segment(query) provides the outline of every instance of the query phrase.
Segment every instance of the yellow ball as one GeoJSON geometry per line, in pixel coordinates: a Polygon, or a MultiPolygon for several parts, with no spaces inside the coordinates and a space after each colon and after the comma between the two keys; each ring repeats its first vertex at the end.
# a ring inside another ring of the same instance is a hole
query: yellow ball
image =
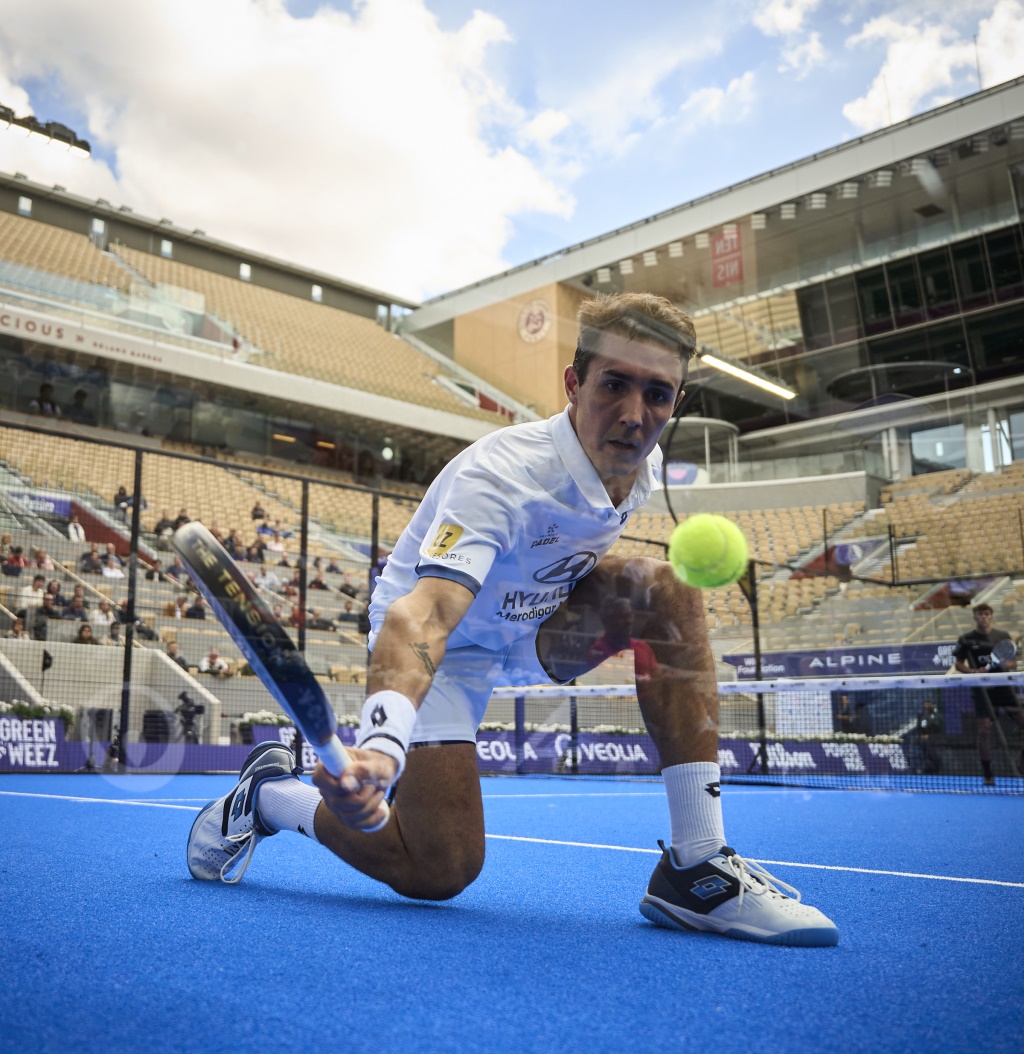
{"type": "Polygon", "coordinates": [[[734,582],[742,576],[748,566],[748,546],[742,531],[728,519],[719,515],[702,513],[691,516],[676,526],[670,538],[668,557],[677,575],[684,583],[699,588],[714,588],[734,582]]]}

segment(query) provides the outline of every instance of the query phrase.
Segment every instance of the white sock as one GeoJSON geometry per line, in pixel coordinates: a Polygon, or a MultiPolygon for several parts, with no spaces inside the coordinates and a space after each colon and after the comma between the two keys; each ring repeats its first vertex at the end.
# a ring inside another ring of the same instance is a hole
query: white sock
{"type": "Polygon", "coordinates": [[[264,825],[274,831],[294,831],[316,840],[314,828],[314,817],[318,806],[322,799],[320,791],[298,779],[265,780],[257,790],[256,803],[259,816],[264,825]]]}
{"type": "Polygon", "coordinates": [[[726,844],[722,816],[720,792],[720,766],[707,761],[669,766],[662,771],[669,806],[671,829],[671,845],[678,864],[684,867],[692,866],[713,856],[726,844]]]}

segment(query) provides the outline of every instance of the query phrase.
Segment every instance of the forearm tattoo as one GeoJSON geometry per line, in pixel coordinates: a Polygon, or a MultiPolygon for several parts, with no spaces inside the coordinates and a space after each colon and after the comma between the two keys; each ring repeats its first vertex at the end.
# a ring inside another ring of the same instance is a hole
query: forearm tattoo
{"type": "Polygon", "coordinates": [[[418,642],[416,643],[411,643],[410,646],[421,661],[429,676],[433,677],[436,671],[435,666],[430,656],[427,643],[425,642],[418,642]]]}

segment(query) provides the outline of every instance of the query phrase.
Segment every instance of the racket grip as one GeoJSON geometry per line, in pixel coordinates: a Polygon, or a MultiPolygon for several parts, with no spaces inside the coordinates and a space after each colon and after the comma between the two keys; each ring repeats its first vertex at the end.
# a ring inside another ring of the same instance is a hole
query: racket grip
{"type": "MultiPolygon", "coordinates": [[[[350,760],[348,755],[338,737],[334,735],[325,743],[314,747],[321,761],[331,774],[337,777],[348,767],[350,760]]],[[[381,805],[383,820],[378,824],[372,827],[361,829],[366,833],[373,833],[383,828],[388,822],[390,818],[390,807],[386,799],[381,805]]]]}

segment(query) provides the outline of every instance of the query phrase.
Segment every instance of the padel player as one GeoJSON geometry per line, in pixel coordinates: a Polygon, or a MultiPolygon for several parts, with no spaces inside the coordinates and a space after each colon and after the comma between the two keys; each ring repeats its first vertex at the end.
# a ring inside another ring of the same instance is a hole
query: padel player
{"type": "Polygon", "coordinates": [[[579,338],[574,362],[564,372],[568,409],[548,420],[509,427],[482,438],[452,460],[434,481],[393,551],[373,596],[367,697],[351,765],[337,780],[318,764],[311,788],[292,775],[293,755],[280,744],[262,744],[251,753],[231,794],[201,811],[189,836],[188,865],[195,878],[239,880],[259,839],[285,829],[312,836],[347,863],[409,898],[446,899],[473,883],[484,863],[485,837],[475,740],[493,686],[568,682],[600,661],[601,614],[615,597],[627,597],[635,614],[634,638],[642,638],[645,625],[658,626],[657,664],[637,681],[638,702],[662,765],[672,830],[639,909],[656,924],[789,945],[834,945],[839,931],[821,912],[800,902],[799,894],[726,846],[717,759],[718,694],[701,593],[681,585],[666,561],[606,556],[635,510],[647,501],[661,474],[660,434],[677,406],[696,335],[690,319],[666,300],[642,293],[586,300],[579,310],[579,338]],[[391,820],[377,832],[384,794],[396,782],[391,820]]]}
{"type": "MultiPolygon", "coordinates": [[[[962,673],[991,672],[1009,672],[1017,668],[1016,658],[1001,665],[995,663],[991,652],[1000,642],[1011,640],[1010,633],[993,627],[993,609],[985,602],[972,607],[976,628],[958,637],[953,653],[956,669],[962,673]]],[[[976,716],[977,743],[985,786],[994,786],[995,780],[992,764],[992,731],[993,721],[1001,711],[1011,717],[1020,727],[1024,729],[1024,715],[1021,711],[1019,697],[1010,685],[971,688],[976,716]]],[[[1016,760],[1017,772],[1024,777],[1024,749],[1016,760]]]]}

